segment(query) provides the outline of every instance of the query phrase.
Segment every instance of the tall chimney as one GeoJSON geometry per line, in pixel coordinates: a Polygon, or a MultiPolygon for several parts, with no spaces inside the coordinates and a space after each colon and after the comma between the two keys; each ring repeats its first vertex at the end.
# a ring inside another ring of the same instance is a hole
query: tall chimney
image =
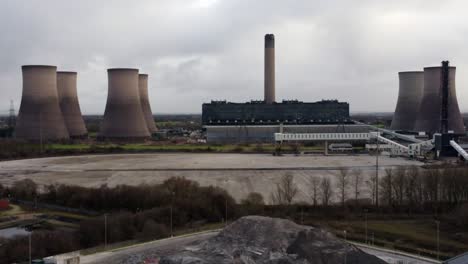
{"type": "Polygon", "coordinates": [[[266,104],[271,104],[275,102],[275,42],[273,34],[265,34],[265,48],[264,83],[264,100],[266,104]]]}

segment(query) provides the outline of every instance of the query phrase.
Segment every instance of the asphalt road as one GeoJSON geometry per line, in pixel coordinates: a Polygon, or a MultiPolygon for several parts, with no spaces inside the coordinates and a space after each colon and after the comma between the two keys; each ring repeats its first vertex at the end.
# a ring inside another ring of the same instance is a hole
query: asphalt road
{"type": "Polygon", "coordinates": [[[82,264],[90,264],[113,263],[118,264],[122,263],[129,264],[138,264],[142,263],[146,260],[151,260],[163,256],[171,255],[182,250],[190,244],[200,242],[216,235],[218,231],[199,234],[181,237],[170,238],[147,243],[115,250],[81,257],[79,262],[82,264]]]}

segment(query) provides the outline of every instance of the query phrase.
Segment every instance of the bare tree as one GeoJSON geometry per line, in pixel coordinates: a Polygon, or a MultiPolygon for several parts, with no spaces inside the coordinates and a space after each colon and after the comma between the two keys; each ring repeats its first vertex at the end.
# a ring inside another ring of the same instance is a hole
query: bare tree
{"type": "Polygon", "coordinates": [[[358,199],[359,197],[362,180],[362,171],[358,169],[354,169],[352,173],[353,178],[352,181],[354,193],[354,197],[356,205],[358,204],[358,199]]]}
{"type": "Polygon", "coordinates": [[[349,169],[343,167],[339,169],[339,172],[337,176],[337,187],[339,191],[339,197],[341,201],[341,203],[343,207],[345,206],[346,196],[346,191],[349,184],[349,179],[348,175],[349,173],[349,169]]]}
{"type": "Polygon", "coordinates": [[[316,206],[318,202],[318,193],[320,182],[320,178],[316,176],[311,176],[308,181],[311,193],[310,196],[312,200],[314,206],[316,206]]]}
{"type": "Polygon", "coordinates": [[[381,189],[381,194],[380,198],[382,199],[382,202],[386,202],[388,206],[392,205],[393,201],[393,184],[394,170],[391,168],[386,168],[385,171],[385,176],[383,176],[379,184],[379,188],[381,189]]]}
{"type": "Polygon", "coordinates": [[[327,177],[323,177],[320,184],[321,197],[322,203],[324,206],[328,206],[333,194],[333,192],[330,179],[327,177]]]}
{"type": "Polygon", "coordinates": [[[376,192],[376,177],[370,177],[369,180],[366,181],[367,188],[369,192],[370,196],[370,200],[371,199],[373,204],[375,204],[376,192]]]}
{"type": "Polygon", "coordinates": [[[290,205],[297,194],[298,193],[298,189],[295,183],[294,182],[294,178],[291,174],[287,174],[283,176],[282,176],[279,183],[276,184],[276,190],[272,193],[271,198],[272,202],[275,204],[279,204],[283,205],[285,204],[290,205]]]}
{"type": "Polygon", "coordinates": [[[397,168],[396,171],[392,184],[395,195],[396,200],[399,206],[403,205],[404,199],[405,182],[406,174],[406,169],[404,168],[397,168]]]}

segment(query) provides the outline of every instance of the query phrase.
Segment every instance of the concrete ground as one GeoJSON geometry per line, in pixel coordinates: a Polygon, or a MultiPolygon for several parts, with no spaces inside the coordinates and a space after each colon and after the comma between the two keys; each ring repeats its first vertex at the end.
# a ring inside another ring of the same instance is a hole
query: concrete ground
{"type": "MultiPolygon", "coordinates": [[[[277,183],[283,175],[290,174],[294,176],[294,180],[300,190],[295,201],[310,202],[310,177],[330,177],[334,184],[340,169],[344,167],[350,169],[350,175],[357,171],[361,173],[363,179],[360,185],[359,198],[369,197],[368,186],[369,178],[375,175],[375,157],[367,155],[337,155],[333,156],[313,155],[306,155],[300,156],[288,155],[277,157],[267,154],[229,154],[169,153],[159,153],[157,154],[130,154],[75,156],[10,161],[0,162],[0,184],[9,185],[18,180],[30,178],[40,185],[59,184],[68,184],[89,187],[97,187],[104,184],[112,187],[121,184],[135,185],[160,183],[171,177],[179,176],[196,181],[203,186],[218,186],[227,190],[235,199],[239,200],[247,196],[251,192],[258,192],[262,194],[267,202],[277,183]]],[[[402,158],[392,158],[381,155],[379,159],[380,175],[384,175],[385,168],[404,166],[420,166],[424,163],[402,158]]],[[[354,191],[350,190],[348,196],[354,195],[354,191]]]]}

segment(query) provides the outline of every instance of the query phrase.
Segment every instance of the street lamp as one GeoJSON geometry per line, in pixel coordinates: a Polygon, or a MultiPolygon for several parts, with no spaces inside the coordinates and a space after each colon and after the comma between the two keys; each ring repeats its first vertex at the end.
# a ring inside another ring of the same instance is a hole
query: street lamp
{"type": "Polygon", "coordinates": [[[368,244],[368,216],[367,218],[368,209],[366,209],[364,210],[365,214],[365,243],[368,244]]]}
{"type": "Polygon", "coordinates": [[[439,260],[440,250],[440,231],[439,227],[440,225],[440,221],[438,220],[435,221],[437,228],[437,260],[439,260]]]}
{"type": "Polygon", "coordinates": [[[104,239],[105,249],[107,249],[107,214],[104,214],[104,239]]]}
{"type": "Polygon", "coordinates": [[[227,226],[228,222],[228,208],[227,197],[225,197],[225,227],[227,226]]]}
{"type": "Polygon", "coordinates": [[[32,238],[32,231],[30,231],[28,238],[29,242],[28,240],[29,244],[29,263],[31,264],[32,262],[32,249],[31,244],[32,246],[32,240],[31,242],[32,238]]]}
{"type": "MultiPolygon", "coordinates": [[[[347,264],[347,252],[345,248],[344,260],[344,264],[347,264]]],[[[347,231],[345,230],[343,231],[344,235],[344,240],[347,241],[347,231]]]]}
{"type": "Polygon", "coordinates": [[[173,192],[171,193],[171,197],[170,214],[170,229],[171,237],[173,237],[173,204],[174,200],[175,192],[173,192]]]}

